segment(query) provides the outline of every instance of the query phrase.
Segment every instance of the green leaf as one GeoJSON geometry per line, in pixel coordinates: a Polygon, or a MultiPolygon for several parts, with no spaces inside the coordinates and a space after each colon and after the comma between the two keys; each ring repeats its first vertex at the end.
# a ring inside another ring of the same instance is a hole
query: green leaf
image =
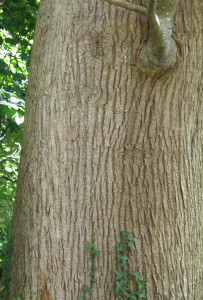
{"type": "Polygon", "coordinates": [[[141,291],[143,287],[143,286],[140,281],[137,282],[138,290],[139,291],[141,291]]]}
{"type": "Polygon", "coordinates": [[[0,59],[0,70],[4,70],[3,69],[8,67],[8,66],[4,61],[3,59],[0,59]]]}
{"type": "Polygon", "coordinates": [[[127,253],[128,252],[127,249],[126,249],[124,244],[122,243],[120,243],[117,249],[117,252],[123,252],[127,253]]]}
{"type": "Polygon", "coordinates": [[[86,300],[86,296],[78,296],[78,300],[86,300]]]}
{"type": "Polygon", "coordinates": [[[5,42],[7,42],[9,44],[14,46],[15,45],[19,43],[19,39],[11,38],[5,38],[5,42]]]}
{"type": "Polygon", "coordinates": [[[98,250],[94,250],[90,252],[93,254],[94,254],[99,257],[100,255],[100,250],[96,249],[98,250]]]}
{"type": "Polygon", "coordinates": [[[134,276],[141,281],[142,281],[142,278],[140,276],[139,271],[136,271],[131,274],[134,276]]]}
{"type": "Polygon", "coordinates": [[[29,56],[26,62],[26,67],[29,68],[30,66],[30,56],[29,56]]]}
{"type": "Polygon", "coordinates": [[[133,241],[134,243],[135,239],[132,235],[131,233],[129,239],[132,243],[133,241]]]}
{"type": "Polygon", "coordinates": [[[116,275],[116,280],[122,280],[120,279],[125,278],[126,274],[126,273],[127,272],[123,271],[114,270],[114,272],[117,276],[116,275]]]}
{"type": "Polygon", "coordinates": [[[121,262],[123,263],[120,263],[120,265],[123,269],[128,270],[128,267],[125,262],[121,262]]]}
{"type": "Polygon", "coordinates": [[[9,3],[12,7],[19,8],[17,4],[12,1],[9,2],[9,3]]]}
{"type": "Polygon", "coordinates": [[[116,287],[116,292],[120,294],[120,295],[124,295],[123,292],[124,292],[124,288],[123,288],[119,286],[116,287]]]}
{"type": "Polygon", "coordinates": [[[114,272],[116,275],[120,275],[122,273],[126,274],[125,273],[125,272],[117,270],[114,270],[114,272]]]}
{"type": "Polygon", "coordinates": [[[123,282],[121,281],[116,281],[117,290],[121,289],[121,286],[123,289],[123,282]]]}
{"type": "Polygon", "coordinates": [[[128,256],[126,255],[124,256],[120,255],[120,258],[122,262],[124,262],[128,261],[128,256]]]}
{"type": "Polygon", "coordinates": [[[84,286],[81,288],[82,291],[86,291],[91,290],[89,289],[91,288],[86,285],[82,285],[84,286]]]}
{"type": "Polygon", "coordinates": [[[89,241],[88,244],[87,251],[91,251],[90,250],[95,248],[97,246],[95,244],[91,244],[89,241]]]}
{"type": "Polygon", "coordinates": [[[135,250],[135,246],[134,242],[130,242],[132,243],[128,243],[128,246],[135,250]]]}
{"type": "Polygon", "coordinates": [[[95,270],[99,269],[98,268],[94,263],[91,268],[92,271],[95,270]]]}
{"type": "Polygon", "coordinates": [[[121,236],[122,237],[126,237],[132,233],[126,231],[122,231],[120,232],[121,236]]]}
{"type": "Polygon", "coordinates": [[[29,54],[23,53],[20,54],[22,60],[27,60],[29,56],[27,55],[29,54]]]}
{"type": "Polygon", "coordinates": [[[142,292],[139,296],[139,298],[146,299],[147,299],[145,290],[144,288],[142,292]]]}
{"type": "Polygon", "coordinates": [[[131,294],[130,294],[126,292],[125,295],[127,298],[128,299],[132,298],[131,297],[131,294]]]}

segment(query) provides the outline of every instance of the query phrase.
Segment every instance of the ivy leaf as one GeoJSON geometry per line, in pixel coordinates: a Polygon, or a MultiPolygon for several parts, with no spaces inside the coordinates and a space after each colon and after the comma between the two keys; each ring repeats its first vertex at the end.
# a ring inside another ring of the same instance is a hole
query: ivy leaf
{"type": "Polygon", "coordinates": [[[145,290],[144,288],[142,292],[139,296],[139,298],[146,299],[147,299],[145,291],[145,290]]]}
{"type": "Polygon", "coordinates": [[[92,254],[94,254],[99,257],[100,255],[100,250],[96,249],[98,250],[94,250],[93,249],[92,254]]]}
{"type": "Polygon", "coordinates": [[[114,272],[116,275],[116,280],[120,280],[126,276],[126,272],[124,271],[122,271],[114,270],[114,272]]]}
{"type": "Polygon", "coordinates": [[[131,295],[130,294],[126,292],[125,295],[127,298],[127,299],[131,299],[131,295]]]}
{"type": "Polygon", "coordinates": [[[126,286],[127,282],[126,281],[122,281],[120,285],[118,283],[117,285],[116,292],[119,294],[117,295],[124,296],[126,292],[126,286]]]}
{"type": "Polygon", "coordinates": [[[123,263],[120,263],[120,265],[123,269],[128,270],[128,267],[125,262],[121,262],[123,263]]]}
{"type": "Polygon", "coordinates": [[[130,235],[131,233],[126,231],[122,231],[120,232],[121,236],[122,237],[126,237],[130,235]]]}
{"type": "Polygon", "coordinates": [[[122,243],[120,243],[117,249],[117,252],[123,252],[127,253],[128,252],[127,249],[126,249],[124,244],[122,243]]]}
{"type": "Polygon", "coordinates": [[[117,292],[120,296],[124,296],[125,288],[121,285],[123,284],[116,283],[117,287],[116,285],[116,294],[117,292]]]}
{"type": "Polygon", "coordinates": [[[82,291],[86,291],[90,290],[90,287],[86,286],[88,285],[83,285],[82,289],[81,287],[82,291]]]}
{"type": "Polygon", "coordinates": [[[139,280],[137,283],[138,288],[138,292],[140,292],[142,290],[143,286],[139,280]]]}
{"type": "Polygon", "coordinates": [[[91,244],[89,241],[88,244],[87,251],[91,251],[90,250],[95,248],[97,246],[95,244],[91,244]]]}
{"type": "Polygon", "coordinates": [[[124,256],[120,255],[120,258],[122,262],[124,262],[128,261],[128,256],[126,255],[124,256]]]}
{"type": "Polygon", "coordinates": [[[99,269],[98,268],[94,263],[91,268],[92,271],[95,270],[99,269]]]}
{"type": "Polygon", "coordinates": [[[133,241],[134,243],[135,239],[132,235],[131,233],[129,239],[132,243],[133,241]]]}
{"type": "Polygon", "coordinates": [[[128,242],[128,246],[135,250],[135,246],[134,241],[129,243],[128,242]]]}
{"type": "Polygon", "coordinates": [[[140,276],[139,271],[136,271],[131,274],[136,277],[138,280],[142,281],[142,278],[140,276]]]}

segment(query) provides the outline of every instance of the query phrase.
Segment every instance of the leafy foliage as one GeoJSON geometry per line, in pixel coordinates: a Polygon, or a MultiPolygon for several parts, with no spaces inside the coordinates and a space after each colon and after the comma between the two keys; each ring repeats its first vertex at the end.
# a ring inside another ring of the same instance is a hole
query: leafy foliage
{"type": "Polygon", "coordinates": [[[28,71],[30,60],[30,55],[34,32],[35,25],[39,2],[35,0],[27,0],[11,1],[6,0],[1,2],[0,17],[0,45],[1,49],[0,60],[0,86],[4,88],[7,92],[15,93],[18,99],[25,99],[27,85],[28,71]]]}
{"type": "Polygon", "coordinates": [[[3,294],[4,298],[2,299],[6,299],[8,291],[8,285],[10,276],[9,272],[10,262],[10,257],[11,241],[9,236],[10,228],[10,223],[12,216],[12,211],[14,202],[16,183],[17,179],[20,145],[22,133],[23,112],[24,106],[24,101],[13,97],[11,93],[5,92],[1,90],[0,97],[0,122],[1,126],[0,131],[0,142],[1,140],[0,149],[0,270],[1,274],[0,283],[0,294],[3,294]]]}
{"type": "Polygon", "coordinates": [[[24,102],[26,94],[30,57],[32,43],[39,4],[39,0],[20,0],[16,1],[4,0],[0,4],[0,300],[7,299],[8,291],[11,243],[10,236],[10,225],[15,195],[15,191],[18,171],[19,156],[22,133],[24,110],[24,102]]]}

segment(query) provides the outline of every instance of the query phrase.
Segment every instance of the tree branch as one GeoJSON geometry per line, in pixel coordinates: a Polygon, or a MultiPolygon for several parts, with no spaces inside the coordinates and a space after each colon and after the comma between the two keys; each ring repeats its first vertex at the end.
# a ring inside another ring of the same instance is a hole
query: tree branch
{"type": "Polygon", "coordinates": [[[141,13],[141,14],[146,16],[147,14],[147,9],[144,7],[131,3],[130,3],[125,0],[104,0],[107,2],[114,5],[125,8],[125,9],[140,13],[141,13]]]}
{"type": "Polygon", "coordinates": [[[149,2],[147,8],[147,15],[149,23],[149,27],[150,35],[151,38],[157,38],[161,39],[162,35],[163,36],[160,25],[160,22],[156,12],[157,0],[149,0],[149,2]]]}
{"type": "Polygon", "coordinates": [[[149,0],[147,11],[147,15],[149,23],[149,38],[147,44],[140,53],[139,60],[140,67],[144,69],[153,69],[153,72],[160,71],[170,66],[175,63],[176,59],[177,47],[175,42],[172,37],[172,29],[174,16],[176,8],[177,0],[160,0],[157,8],[157,0],[149,0]]]}
{"type": "Polygon", "coordinates": [[[0,176],[0,179],[4,179],[13,183],[16,183],[17,181],[18,180],[13,180],[10,178],[6,176],[0,176]]]}
{"type": "Polygon", "coordinates": [[[161,17],[171,18],[171,19],[173,18],[175,13],[176,7],[178,0],[160,0],[159,5],[157,9],[157,14],[161,17]]]}
{"type": "Polygon", "coordinates": [[[170,67],[176,62],[177,46],[175,42],[172,37],[172,30],[174,15],[176,10],[177,0],[148,0],[148,4],[147,8],[131,3],[125,0],[104,0],[109,3],[132,11],[140,13],[148,17],[149,25],[149,37],[146,46],[142,50],[139,56],[138,63],[138,67],[144,71],[153,74],[165,70],[170,67]]]}
{"type": "Polygon", "coordinates": [[[149,20],[157,21],[155,17],[156,15],[156,10],[157,0],[149,0],[149,2],[147,8],[147,15],[149,20]]]}

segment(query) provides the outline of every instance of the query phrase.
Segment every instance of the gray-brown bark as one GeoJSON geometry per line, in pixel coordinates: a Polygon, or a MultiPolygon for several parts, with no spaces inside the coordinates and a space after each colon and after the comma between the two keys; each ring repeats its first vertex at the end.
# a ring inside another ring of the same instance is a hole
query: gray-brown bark
{"type": "Polygon", "coordinates": [[[98,263],[97,282],[93,288],[93,300],[115,300],[113,269],[118,265],[116,249],[119,241],[120,230],[131,231],[135,237],[136,252],[131,259],[131,268],[146,271],[148,300],[202,300],[201,290],[201,188],[201,112],[202,89],[201,83],[202,53],[201,17],[198,0],[179,1],[175,22],[175,32],[183,41],[181,61],[175,69],[161,76],[150,77],[131,68],[135,54],[139,52],[147,35],[147,19],[137,14],[112,6],[99,0],[42,0],[37,25],[32,55],[18,186],[12,233],[13,238],[12,275],[10,286],[10,300],[22,293],[26,300],[76,300],[83,284],[88,283],[90,263],[85,244],[92,239],[92,232],[97,231],[97,247],[102,251],[98,263]]]}

